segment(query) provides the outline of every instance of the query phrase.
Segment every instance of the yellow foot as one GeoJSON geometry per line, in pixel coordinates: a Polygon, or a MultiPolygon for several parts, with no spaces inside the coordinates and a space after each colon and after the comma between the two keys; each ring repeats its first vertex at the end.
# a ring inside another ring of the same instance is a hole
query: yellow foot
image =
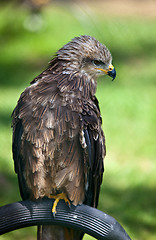
{"type": "Polygon", "coordinates": [[[54,195],[50,195],[49,199],[50,198],[56,199],[55,200],[52,208],[52,212],[55,217],[56,211],[57,213],[56,208],[58,203],[62,198],[68,205],[69,207],[71,204],[65,193],[59,193],[61,194],[54,195]]]}

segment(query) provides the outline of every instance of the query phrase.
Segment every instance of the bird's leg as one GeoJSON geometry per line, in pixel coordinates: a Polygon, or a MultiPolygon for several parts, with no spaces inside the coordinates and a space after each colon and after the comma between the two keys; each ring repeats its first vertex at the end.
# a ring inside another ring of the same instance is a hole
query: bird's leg
{"type": "Polygon", "coordinates": [[[64,200],[66,204],[68,204],[69,207],[71,204],[65,193],[59,193],[61,194],[54,195],[50,195],[49,198],[55,199],[52,209],[52,212],[55,217],[56,211],[57,213],[56,208],[58,203],[61,199],[64,200]]]}

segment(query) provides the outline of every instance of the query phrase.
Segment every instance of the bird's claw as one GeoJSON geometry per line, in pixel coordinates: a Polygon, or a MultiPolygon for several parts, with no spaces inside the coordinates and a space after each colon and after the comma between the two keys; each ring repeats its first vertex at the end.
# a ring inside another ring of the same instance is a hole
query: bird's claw
{"type": "Polygon", "coordinates": [[[70,208],[71,208],[71,204],[65,193],[59,193],[61,194],[54,195],[50,195],[49,198],[55,199],[52,209],[52,213],[54,217],[55,217],[55,216],[57,212],[56,210],[58,202],[62,199],[63,199],[68,206],[70,208]]]}

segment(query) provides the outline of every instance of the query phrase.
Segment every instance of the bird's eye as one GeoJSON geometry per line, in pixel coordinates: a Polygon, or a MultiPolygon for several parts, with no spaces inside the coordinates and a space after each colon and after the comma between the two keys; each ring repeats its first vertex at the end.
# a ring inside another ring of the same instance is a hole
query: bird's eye
{"type": "Polygon", "coordinates": [[[98,60],[92,60],[93,64],[97,66],[101,65],[105,65],[104,64],[102,61],[98,60]]]}

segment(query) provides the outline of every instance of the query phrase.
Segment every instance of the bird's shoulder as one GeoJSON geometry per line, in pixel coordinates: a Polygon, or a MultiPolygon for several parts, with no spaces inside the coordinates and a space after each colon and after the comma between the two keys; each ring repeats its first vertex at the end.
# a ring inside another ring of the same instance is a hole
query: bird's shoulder
{"type": "Polygon", "coordinates": [[[97,131],[100,127],[101,121],[100,108],[99,110],[98,102],[95,96],[91,94],[90,89],[92,89],[91,82],[86,82],[85,76],[81,76],[76,72],[70,74],[56,73],[52,73],[48,72],[44,72],[36,78],[36,80],[22,93],[15,109],[12,116],[13,128],[16,129],[17,123],[21,121],[23,130],[26,136],[28,141],[32,142],[33,145],[36,141],[37,146],[44,143],[49,141],[54,138],[62,139],[65,134],[70,138],[72,138],[77,134],[79,129],[87,128],[85,127],[88,126],[92,129],[97,131]]]}

